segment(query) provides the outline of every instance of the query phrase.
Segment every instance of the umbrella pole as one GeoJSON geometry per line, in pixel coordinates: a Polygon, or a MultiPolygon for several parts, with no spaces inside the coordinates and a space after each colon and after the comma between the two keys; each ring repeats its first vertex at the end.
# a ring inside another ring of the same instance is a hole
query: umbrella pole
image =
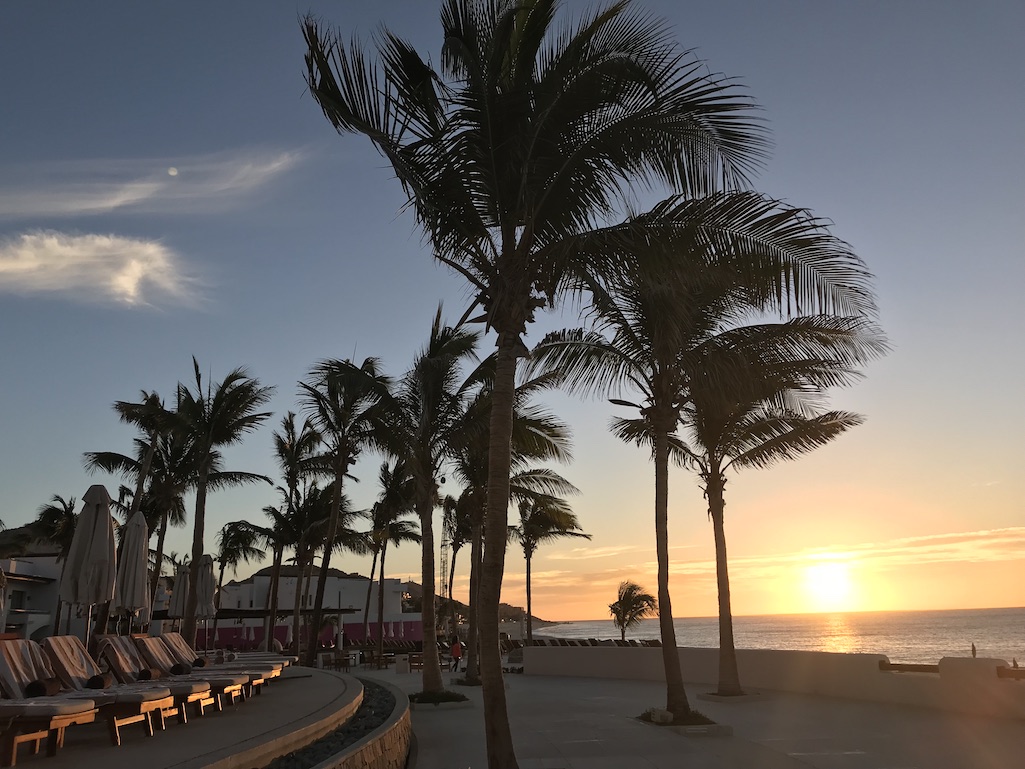
{"type": "Polygon", "coordinates": [[[85,636],[83,640],[87,646],[91,632],[92,620],[92,614],[93,604],[88,604],[87,619],[85,626],[85,636]]]}

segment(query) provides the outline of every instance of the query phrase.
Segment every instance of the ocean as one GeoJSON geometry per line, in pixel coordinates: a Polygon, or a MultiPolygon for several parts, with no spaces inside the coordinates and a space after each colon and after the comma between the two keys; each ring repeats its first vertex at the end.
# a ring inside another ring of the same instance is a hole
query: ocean
{"type": "MultiPolygon", "coordinates": [[[[748,616],[733,617],[736,648],[806,650],[852,653],[862,652],[884,654],[891,662],[935,664],[944,656],[970,656],[973,642],[979,657],[1001,658],[1010,663],[1014,658],[1025,667],[1025,608],[996,609],[748,616]]],[[[621,635],[610,619],[547,624],[534,627],[535,636],[546,637],[611,639],[621,635]]],[[[718,619],[710,618],[680,618],[674,620],[678,646],[718,648],[718,619]]],[[[648,619],[627,631],[627,639],[658,639],[658,619],[648,619]]]]}

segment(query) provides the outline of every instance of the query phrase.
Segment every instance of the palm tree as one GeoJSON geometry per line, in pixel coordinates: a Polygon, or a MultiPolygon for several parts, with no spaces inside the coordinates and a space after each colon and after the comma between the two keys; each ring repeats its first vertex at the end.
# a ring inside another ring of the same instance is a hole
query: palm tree
{"type": "Polygon", "coordinates": [[[677,225],[664,242],[648,242],[635,267],[623,270],[610,282],[587,278],[583,285],[591,295],[596,331],[573,330],[549,334],[535,350],[531,367],[562,373],[570,389],[588,394],[629,389],[641,395],[641,403],[612,399],[614,404],[639,410],[640,420],[614,420],[612,430],[620,439],[651,447],[655,473],[655,520],[660,628],[667,688],[667,709],[680,719],[688,709],[676,647],[669,584],[668,517],[668,465],[671,457],[683,462],[685,455],[676,431],[682,420],[692,378],[705,376],[685,358],[716,325],[768,311],[788,312],[793,306],[869,318],[875,311],[869,287],[870,275],[847,245],[830,234],[824,223],[807,212],[749,192],[735,192],[691,200],[676,198],[659,203],[647,216],[672,219],[677,225]],[[664,252],[676,250],[676,257],[668,261],[664,252]]]}
{"type": "MultiPolygon", "coordinates": [[[[195,392],[182,382],[178,384],[175,428],[188,438],[194,446],[196,465],[196,496],[190,572],[190,587],[181,632],[190,644],[195,641],[198,573],[205,546],[205,528],[206,500],[211,472],[215,471],[218,447],[237,444],[272,414],[258,411],[270,398],[274,388],[261,386],[258,380],[251,378],[243,367],[231,371],[216,387],[209,384],[204,388],[198,362],[193,358],[195,392]]],[[[250,482],[261,481],[271,483],[270,479],[262,475],[246,474],[245,478],[250,482]]]]}
{"type": "Polygon", "coordinates": [[[764,467],[795,458],[825,444],[863,420],[859,415],[841,411],[822,411],[823,395],[828,388],[850,384],[859,376],[853,367],[886,351],[882,337],[864,319],[826,316],[799,317],[785,323],[751,325],[729,328],[708,335],[685,359],[691,372],[683,421],[687,438],[684,449],[703,484],[714,532],[719,602],[720,651],[718,695],[742,695],[734,643],[724,524],[726,470],[764,467]]]}
{"type": "MultiPolygon", "coordinates": [[[[225,571],[230,568],[235,576],[239,565],[264,557],[264,551],[257,546],[260,539],[260,533],[246,520],[228,522],[217,534],[217,554],[215,558],[219,565],[217,584],[217,608],[221,608],[221,593],[225,571]]],[[[214,616],[213,637],[216,638],[218,621],[214,616]]]]}
{"type": "Polygon", "coordinates": [[[444,689],[437,644],[435,554],[433,514],[440,501],[438,490],[442,464],[451,454],[456,443],[468,389],[474,385],[471,379],[461,381],[461,366],[475,357],[479,334],[462,329],[443,326],[440,306],[432,324],[429,340],[395,388],[394,396],[389,402],[389,450],[403,461],[412,478],[416,512],[419,518],[422,541],[422,618],[424,646],[423,692],[436,692],[444,689]]]}
{"type": "Polygon", "coordinates": [[[415,512],[415,504],[412,476],[407,472],[405,464],[400,458],[390,465],[386,462],[381,465],[378,478],[381,489],[378,501],[374,503],[370,513],[371,527],[368,538],[369,545],[372,555],[372,564],[368,581],[363,620],[363,638],[368,639],[370,604],[375,575],[379,558],[382,554],[385,541],[389,534],[389,525],[400,520],[404,516],[415,512]]]}
{"type": "MultiPolygon", "coordinates": [[[[56,545],[58,550],[57,561],[65,564],[73,540],[77,517],[75,510],[77,502],[73,496],[66,500],[59,495],[54,495],[49,502],[38,508],[36,518],[30,525],[31,534],[34,538],[45,539],[56,545]]],[[[58,599],[54,622],[53,634],[58,635],[61,615],[62,601],[58,599]]],[[[62,566],[61,575],[62,580],[64,566],[62,566]]]]}
{"type": "Polygon", "coordinates": [[[609,605],[609,610],[615,624],[621,631],[621,639],[625,642],[627,629],[639,624],[640,620],[658,614],[658,608],[657,601],[655,597],[645,592],[642,587],[632,581],[624,581],[619,585],[617,600],[609,605]]]}
{"type": "Polygon", "coordinates": [[[519,503],[519,524],[509,527],[509,537],[521,545],[526,563],[526,616],[527,645],[532,644],[532,608],[531,567],[532,559],[540,545],[563,537],[576,537],[591,539],[590,535],[582,532],[577,517],[571,510],[567,502],[559,497],[543,497],[532,500],[524,500],[519,503]]]}
{"type": "MultiPolygon", "coordinates": [[[[264,511],[276,521],[280,518],[289,519],[298,506],[300,490],[306,479],[330,472],[316,452],[322,441],[321,436],[308,417],[297,430],[295,413],[290,411],[282,418],[281,431],[273,433],[274,455],[285,484],[284,488],[279,487],[285,502],[281,510],[265,506],[264,511]]],[[[265,624],[265,636],[270,651],[270,640],[275,630],[278,604],[278,589],[284,549],[290,544],[287,536],[281,536],[288,526],[275,525],[270,528],[260,528],[263,543],[272,549],[273,556],[268,601],[269,615],[265,624]]]]}
{"type": "Polygon", "coordinates": [[[527,353],[522,338],[537,309],[558,299],[570,274],[613,269],[623,258],[621,250],[588,244],[587,234],[609,217],[637,184],[664,184],[694,196],[743,181],[765,153],[764,131],[750,116],[751,103],[730,80],[707,74],[701,63],[680,52],[670,38],[668,25],[638,10],[627,0],[587,13],[575,27],[555,28],[557,0],[444,0],[442,10],[443,40],[439,72],[402,40],[384,31],[379,38],[380,72],[357,41],[347,45],[310,15],[304,19],[309,89],[336,131],[365,134],[390,163],[438,259],[468,280],[488,324],[497,334],[498,359],[492,418],[485,563],[480,590],[482,666],[489,766],[516,767],[501,673],[498,608],[504,563],[511,455],[513,397],[518,359],[527,353]]]}
{"type": "Polygon", "coordinates": [[[451,551],[449,570],[443,590],[447,602],[445,611],[453,623],[453,631],[456,619],[454,610],[453,587],[458,555],[463,546],[472,543],[473,531],[473,493],[465,488],[457,498],[447,494],[442,502],[443,548],[446,540],[451,551]]]}
{"type": "MultiPolygon", "coordinates": [[[[336,541],[345,475],[365,448],[379,444],[378,432],[380,428],[380,402],[387,396],[390,381],[380,373],[378,359],[366,358],[360,367],[347,360],[325,360],[316,365],[310,373],[311,382],[299,382],[304,404],[327,446],[326,455],[334,474],[332,507],[326,531],[324,553],[315,597],[313,627],[319,627],[322,621],[323,603],[331,552],[336,541]]],[[[311,643],[306,664],[315,666],[317,649],[311,643]]]]}
{"type": "Polygon", "coordinates": [[[384,652],[384,635],[383,628],[385,573],[385,565],[387,550],[390,543],[397,547],[406,542],[421,543],[422,539],[417,530],[417,524],[413,522],[393,519],[386,522],[380,532],[374,531],[380,540],[380,557],[377,612],[378,630],[378,645],[377,660],[382,661],[384,652]]]}

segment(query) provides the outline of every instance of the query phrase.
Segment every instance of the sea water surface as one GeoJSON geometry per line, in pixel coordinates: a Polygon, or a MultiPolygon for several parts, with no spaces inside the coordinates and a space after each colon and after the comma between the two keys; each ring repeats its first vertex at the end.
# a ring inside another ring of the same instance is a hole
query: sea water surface
{"type": "MultiPolygon", "coordinates": [[[[970,656],[973,642],[979,657],[1002,658],[1010,664],[1013,658],[1025,667],[1025,608],[966,610],[748,616],[733,617],[736,648],[807,650],[851,653],[862,652],[884,654],[893,662],[935,664],[944,656],[970,656]]],[[[610,619],[547,624],[534,628],[534,635],[544,637],[611,639],[621,635],[610,619]]],[[[678,646],[718,648],[718,619],[710,618],[675,618],[674,623],[678,646]]],[[[658,620],[649,618],[628,631],[627,639],[659,639],[658,620]]]]}

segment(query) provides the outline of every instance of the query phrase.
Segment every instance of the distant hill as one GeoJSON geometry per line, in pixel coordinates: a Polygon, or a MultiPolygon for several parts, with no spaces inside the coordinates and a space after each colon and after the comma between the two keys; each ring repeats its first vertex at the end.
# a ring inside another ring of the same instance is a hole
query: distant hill
{"type": "MultiPolygon", "coordinates": [[[[524,608],[500,602],[499,607],[500,621],[517,621],[524,620],[526,615],[524,608]]],[[[422,598],[422,586],[418,583],[412,581],[404,583],[404,588],[410,597],[410,603],[416,606],[415,610],[419,610],[422,598]]],[[[469,607],[463,602],[453,599],[453,604],[456,612],[464,616],[468,614],[469,607]]],[[[436,595],[436,605],[440,611],[448,604],[448,599],[436,595]]],[[[547,621],[534,616],[533,623],[549,624],[547,621]]]]}

